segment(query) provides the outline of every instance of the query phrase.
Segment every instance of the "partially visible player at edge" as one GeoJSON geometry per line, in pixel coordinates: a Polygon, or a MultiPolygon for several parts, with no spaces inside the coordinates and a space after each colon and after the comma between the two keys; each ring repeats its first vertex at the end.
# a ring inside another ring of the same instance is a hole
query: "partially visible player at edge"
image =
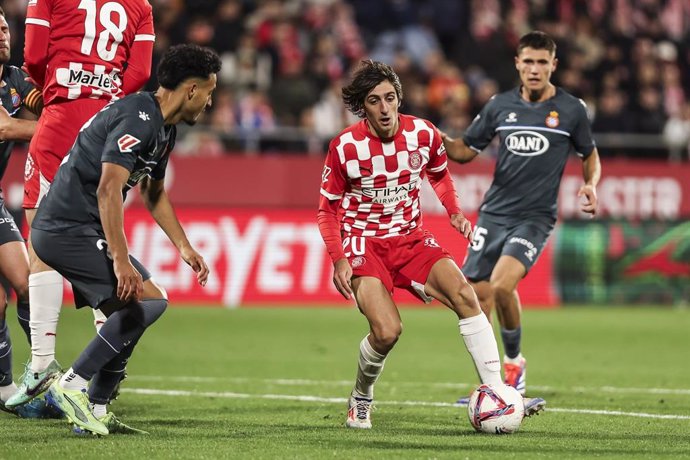
{"type": "MultiPolygon", "coordinates": [[[[27,76],[21,69],[7,64],[10,59],[11,37],[4,11],[0,6],[0,179],[4,175],[15,141],[29,141],[34,133],[37,122],[16,117],[23,106],[36,115],[40,115],[43,104],[41,93],[30,83],[26,81],[27,76]]],[[[29,260],[24,240],[12,216],[5,206],[4,198],[0,195],[0,272],[7,280],[17,296],[17,318],[30,344],[28,279],[29,273],[29,260]]],[[[10,409],[5,406],[5,402],[18,390],[13,380],[12,363],[12,346],[8,326],[6,322],[7,292],[0,286],[0,409],[25,417],[42,416],[44,401],[40,400],[10,409]]]]}
{"type": "Polygon", "coordinates": [[[449,159],[464,163],[471,161],[498,135],[500,144],[493,182],[481,205],[472,243],[462,269],[477,293],[481,305],[489,318],[495,305],[504,347],[504,365],[505,381],[524,395],[526,391],[526,360],[521,352],[521,307],[517,286],[538,259],[556,222],[558,191],[564,169],[572,150],[582,158],[584,183],[578,191],[583,212],[595,216],[598,204],[596,188],[601,176],[601,164],[594,142],[584,102],[552,84],[550,78],[558,63],[555,42],[543,32],[533,31],[520,38],[515,63],[522,84],[517,88],[494,96],[479,113],[460,140],[442,135],[449,159]]]}
{"type": "MultiPolygon", "coordinates": [[[[323,170],[318,217],[319,228],[334,265],[334,285],[346,299],[354,298],[358,307],[368,320],[370,329],[359,345],[359,359],[356,381],[350,397],[346,426],[352,428],[371,428],[370,413],[374,395],[373,387],[383,369],[386,358],[402,332],[401,317],[391,295],[395,287],[407,289],[428,303],[434,297],[455,312],[459,319],[460,332],[483,383],[501,383],[500,363],[496,341],[489,322],[480,307],[475,294],[448,252],[439,246],[431,233],[422,228],[419,195],[422,178],[426,175],[448,213],[451,225],[466,238],[472,238],[471,224],[462,214],[454,184],[448,171],[445,151],[439,132],[430,122],[397,112],[403,96],[400,80],[391,67],[380,62],[364,61],[354,74],[352,82],[343,89],[343,100],[348,109],[363,120],[347,128],[331,141],[323,170]]],[[[536,399],[529,407],[529,415],[541,409],[545,401],[536,399]]]]}
{"type": "Polygon", "coordinates": [[[148,271],[128,251],[123,222],[123,203],[126,193],[139,183],[142,199],[154,219],[177,249],[182,259],[195,271],[198,283],[204,287],[210,272],[202,256],[191,246],[170,202],[164,187],[165,172],[176,137],[176,124],[183,122],[193,125],[204,110],[209,107],[220,67],[220,59],[214,51],[194,45],[179,45],[168,49],[161,59],[157,73],[160,86],[156,92],[132,94],[105,107],[84,126],[68,156],[58,170],[54,182],[39,208],[32,225],[31,241],[39,257],[54,268],[72,284],[78,308],[88,306],[101,309],[109,318],[64,375],[50,386],[47,397],[63,410],[67,418],[83,430],[103,435],[116,431],[134,432],[105,408],[118,380],[108,379],[108,375],[122,370],[144,332],[162,315],[168,305],[167,294],[152,280],[148,271]],[[87,396],[85,386],[93,379],[87,396]]]}
{"type": "MultiPolygon", "coordinates": [[[[152,8],[147,0],[124,0],[117,2],[102,0],[85,1],[75,0],[39,0],[29,2],[27,10],[24,57],[26,70],[37,86],[42,88],[45,107],[30,145],[25,168],[25,193],[23,205],[30,226],[40,202],[50,186],[59,165],[74,142],[79,130],[85,122],[108,103],[140,89],[150,76],[154,36],[152,8]]],[[[17,393],[7,404],[22,404],[46,389],[58,375],[61,366],[54,360],[56,331],[62,302],[63,284],[62,277],[38,258],[29,244],[30,270],[29,285],[31,308],[32,360],[17,393]]],[[[95,314],[97,325],[106,319],[102,314],[95,314]]]]}

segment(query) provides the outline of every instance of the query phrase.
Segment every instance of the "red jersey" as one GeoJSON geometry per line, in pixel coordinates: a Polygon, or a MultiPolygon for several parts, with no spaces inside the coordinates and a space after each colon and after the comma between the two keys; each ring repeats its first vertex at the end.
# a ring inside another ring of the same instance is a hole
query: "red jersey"
{"type": "Polygon", "coordinates": [[[421,182],[426,172],[439,173],[447,169],[447,157],[440,134],[430,122],[411,116],[400,114],[398,130],[392,139],[384,141],[369,132],[366,119],[349,127],[333,139],[330,143],[322,178],[321,194],[329,200],[340,200],[341,229],[347,236],[383,237],[408,234],[421,225],[421,214],[419,196],[421,182]]]}
{"type": "Polygon", "coordinates": [[[25,64],[30,76],[43,90],[44,103],[85,98],[112,100],[139,89],[150,75],[152,48],[155,40],[151,5],[145,0],[29,0],[26,22],[25,64]]]}

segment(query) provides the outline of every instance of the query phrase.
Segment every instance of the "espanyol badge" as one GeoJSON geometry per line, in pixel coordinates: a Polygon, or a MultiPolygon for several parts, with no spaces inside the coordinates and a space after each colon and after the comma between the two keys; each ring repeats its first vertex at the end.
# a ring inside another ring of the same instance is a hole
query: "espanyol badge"
{"type": "Polygon", "coordinates": [[[558,112],[554,111],[551,111],[547,117],[545,121],[546,125],[551,128],[556,128],[560,123],[559,116],[558,112]]]}
{"type": "Polygon", "coordinates": [[[16,108],[20,106],[22,101],[20,96],[15,89],[16,88],[11,88],[10,90],[10,94],[12,102],[14,108],[16,108]]]}
{"type": "Polygon", "coordinates": [[[420,168],[420,167],[422,163],[422,157],[420,153],[418,152],[411,152],[409,156],[408,163],[411,169],[415,170],[420,168]]]}

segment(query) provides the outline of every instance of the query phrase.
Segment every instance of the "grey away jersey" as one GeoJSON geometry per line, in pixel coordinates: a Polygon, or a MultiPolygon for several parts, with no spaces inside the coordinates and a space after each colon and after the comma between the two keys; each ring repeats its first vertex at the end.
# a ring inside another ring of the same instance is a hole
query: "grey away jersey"
{"type": "Polygon", "coordinates": [[[519,219],[536,215],[550,215],[555,219],[557,215],[557,201],[560,182],[570,152],[574,150],[579,155],[586,158],[593,152],[594,144],[584,102],[557,87],[555,96],[544,102],[532,103],[525,101],[520,95],[520,87],[494,96],[485,106],[469,127],[464,136],[465,143],[474,150],[482,151],[497,134],[500,140],[500,147],[492,184],[485,196],[479,211],[502,217],[519,219]]]}
{"type": "Polygon", "coordinates": [[[127,96],[106,106],[83,126],[72,148],[61,164],[49,191],[40,204],[32,228],[53,232],[64,232],[74,235],[103,235],[96,193],[102,173],[102,162],[119,164],[132,172],[123,190],[123,196],[146,176],[158,181],[164,178],[169,155],[174,145],[176,130],[175,125],[165,125],[159,104],[152,93],[139,93],[127,96]]]}
{"type": "MultiPolygon", "coordinates": [[[[0,92],[0,102],[7,112],[13,117],[17,115],[23,103],[34,88],[32,84],[26,81],[27,74],[17,67],[9,65],[3,65],[0,92]]],[[[14,143],[13,141],[0,142],[0,179],[4,175],[14,143]]]]}

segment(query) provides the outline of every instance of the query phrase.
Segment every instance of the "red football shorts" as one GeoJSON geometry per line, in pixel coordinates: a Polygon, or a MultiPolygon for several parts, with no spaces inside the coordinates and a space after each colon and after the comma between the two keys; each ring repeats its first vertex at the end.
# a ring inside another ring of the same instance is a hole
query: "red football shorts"
{"type": "Polygon", "coordinates": [[[384,238],[364,237],[355,236],[345,238],[343,242],[345,253],[353,269],[353,277],[360,276],[370,276],[381,280],[388,291],[393,294],[394,287],[405,289],[426,302],[430,302],[432,298],[424,292],[424,285],[433,266],[440,259],[452,257],[448,251],[440,247],[431,233],[422,229],[418,229],[411,234],[384,238]]]}
{"type": "Polygon", "coordinates": [[[105,106],[108,101],[99,99],[80,99],[72,101],[49,105],[44,107],[30,144],[25,167],[23,209],[35,209],[49,188],[60,164],[71,148],[81,128],[88,120],[105,106]]]}

